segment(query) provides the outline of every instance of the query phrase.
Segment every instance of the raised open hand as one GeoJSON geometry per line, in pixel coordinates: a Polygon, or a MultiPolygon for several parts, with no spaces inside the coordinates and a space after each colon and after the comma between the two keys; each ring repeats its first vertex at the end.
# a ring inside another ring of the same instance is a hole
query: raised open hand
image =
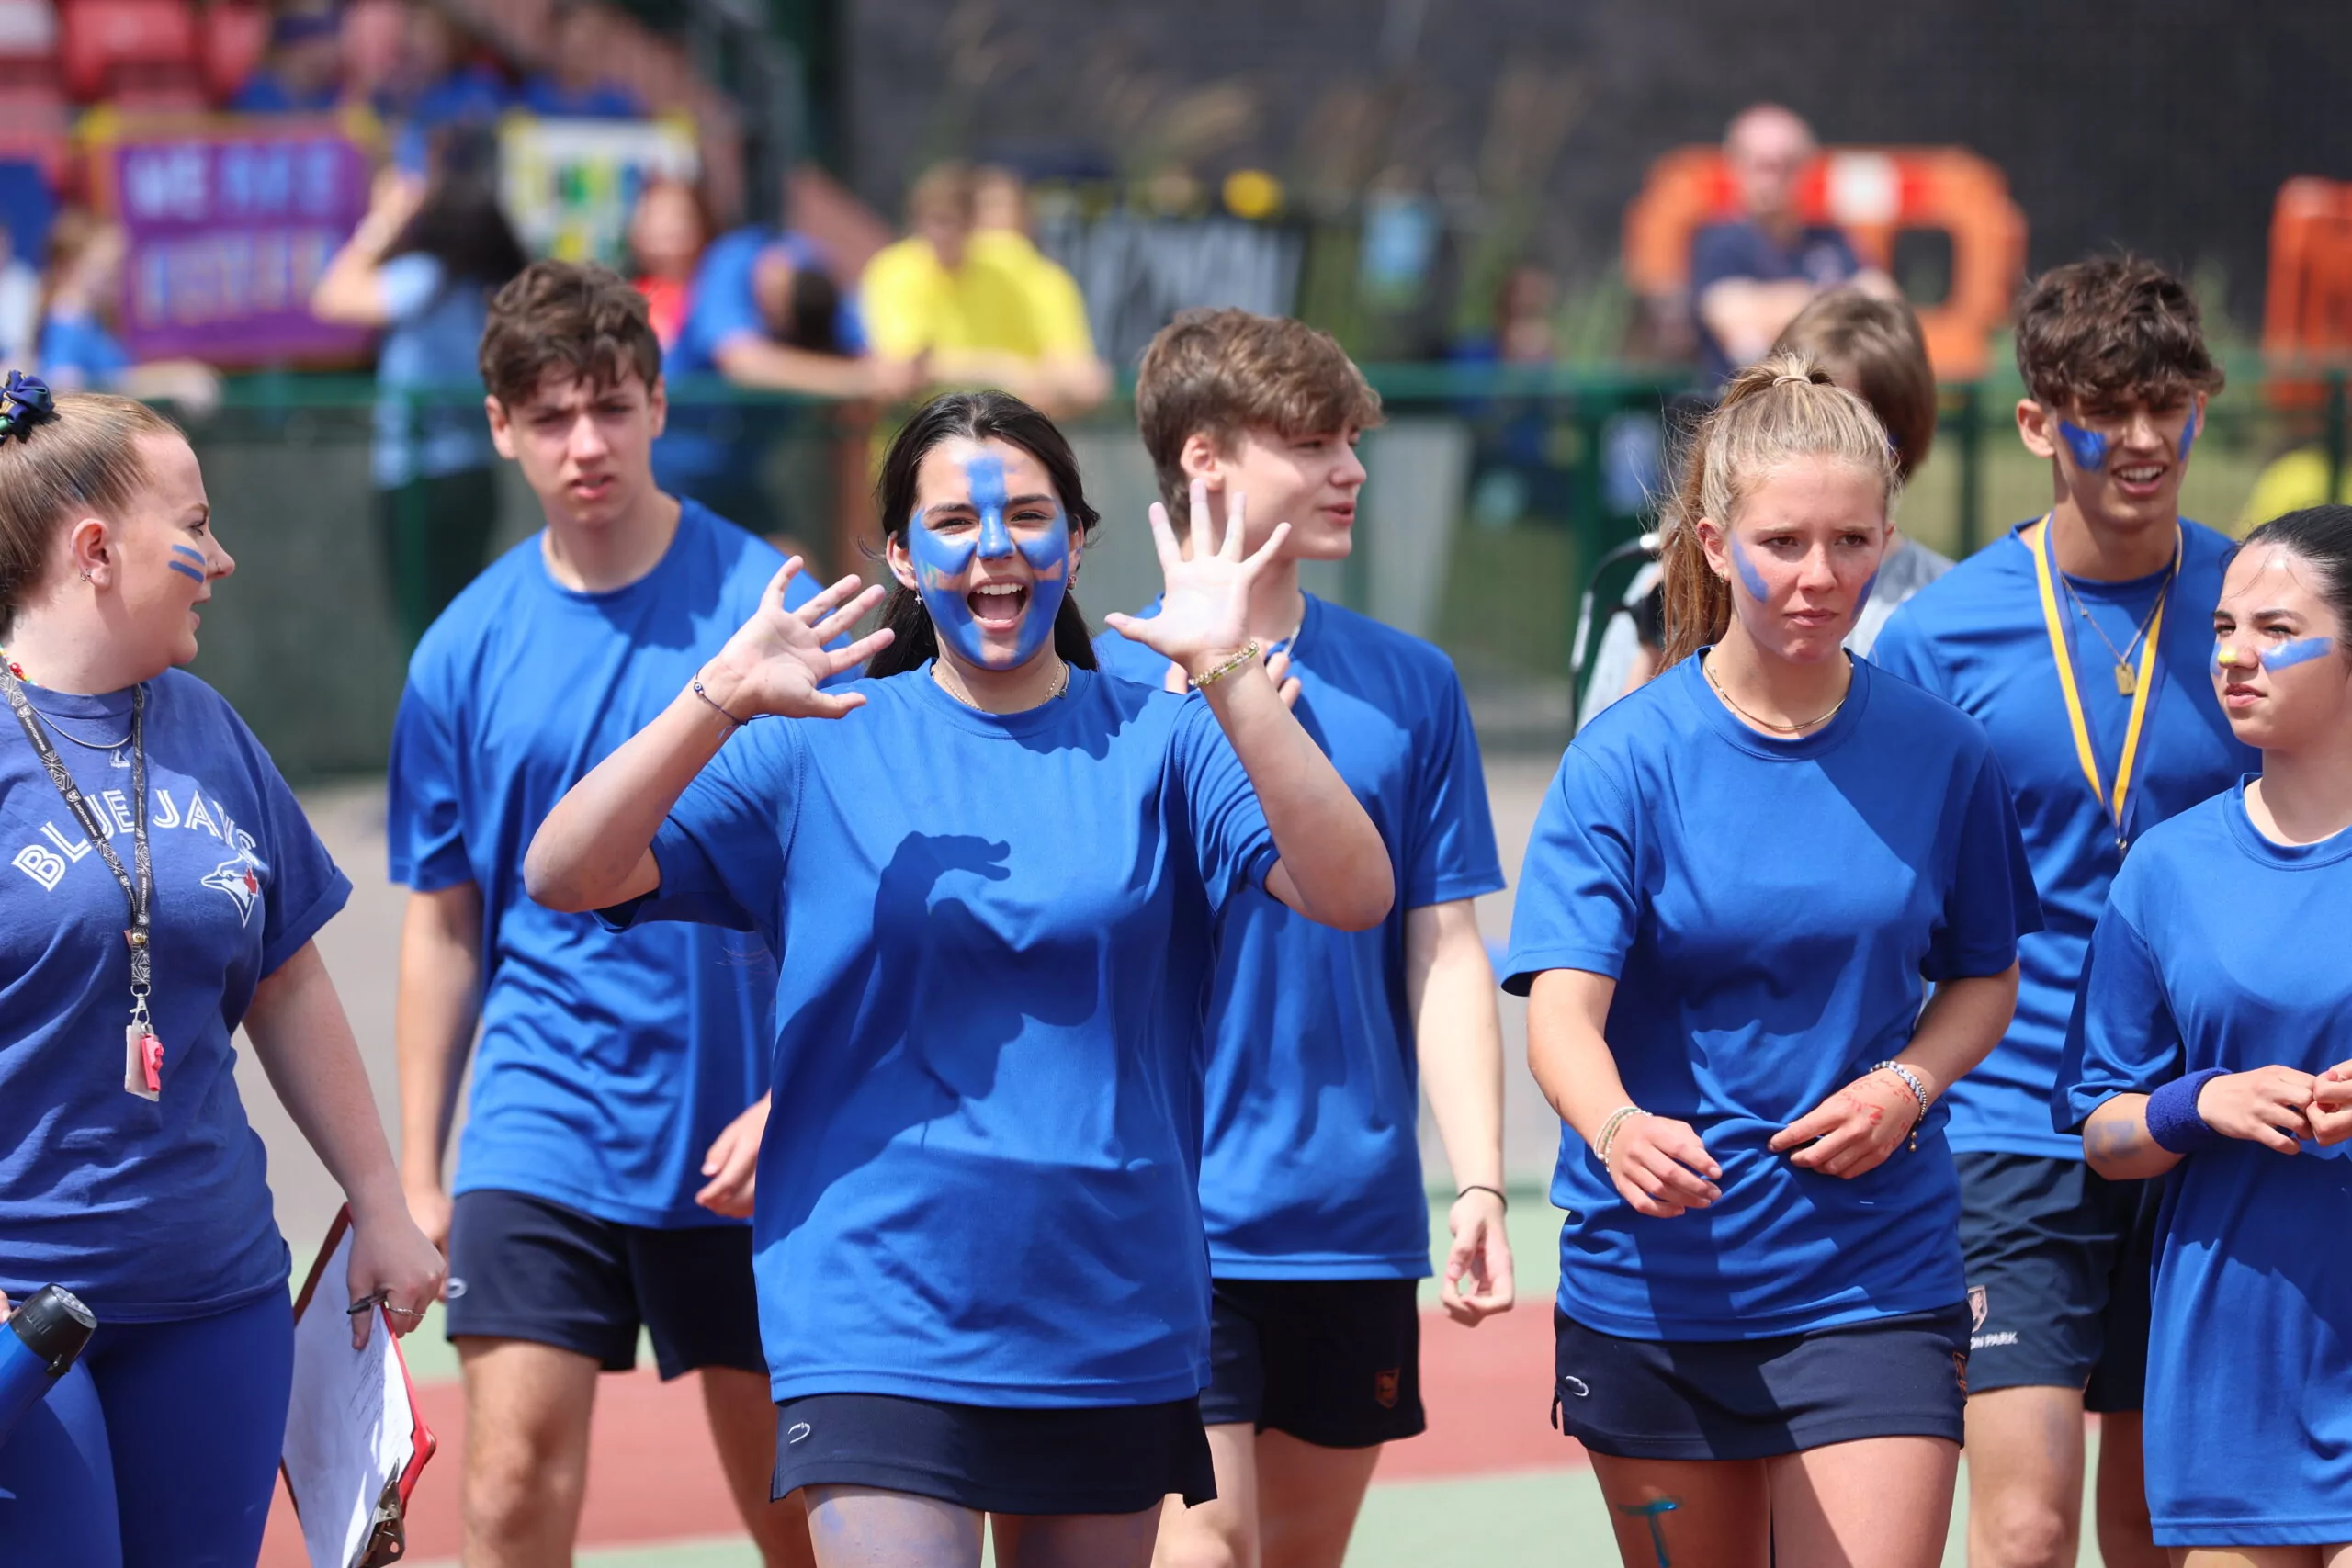
{"type": "Polygon", "coordinates": [[[1227,524],[1222,538],[1217,538],[1204,481],[1195,479],[1191,491],[1192,551],[1189,559],[1177,542],[1164,505],[1154,502],[1148,519],[1165,581],[1159,614],[1146,620],[1116,613],[1106,616],[1106,625],[1183,667],[1189,677],[1197,678],[1240,650],[1248,643],[1247,616],[1251,588],[1288,534],[1288,524],[1278,525],[1264,545],[1251,556],[1243,557],[1246,498],[1237,491],[1228,497],[1227,524]]]}
{"type": "Polygon", "coordinates": [[[839,649],[826,646],[855,625],[882,597],[880,586],[861,588],[856,575],[843,577],[796,609],[785,608],[786,588],[803,567],[800,557],[787,559],[763,592],[759,609],[701,672],[706,694],[741,723],[760,715],[838,718],[864,704],[862,695],[821,691],[825,680],[861,664],[889,643],[893,634],[886,627],[839,649]]]}

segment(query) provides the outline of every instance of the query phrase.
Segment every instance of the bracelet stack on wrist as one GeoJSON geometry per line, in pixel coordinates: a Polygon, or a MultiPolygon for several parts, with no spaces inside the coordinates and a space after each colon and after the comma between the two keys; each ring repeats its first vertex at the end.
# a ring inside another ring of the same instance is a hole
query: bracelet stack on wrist
{"type": "Polygon", "coordinates": [[[1187,677],[1193,689],[1202,690],[1226,678],[1259,658],[1262,651],[1261,644],[1252,637],[1237,652],[1204,674],[1187,677]]]}
{"type": "Polygon", "coordinates": [[[2162,1085],[2149,1095],[2144,1113],[2149,1134],[2159,1146],[2175,1155],[2188,1155],[2219,1138],[2221,1134],[2201,1118],[2197,1103],[2204,1087],[2215,1077],[2225,1076],[2227,1069],[2215,1067],[2187,1075],[2162,1085]]]}
{"type": "Polygon", "coordinates": [[[1904,1063],[1890,1059],[1873,1065],[1871,1072],[1889,1072],[1903,1082],[1917,1103],[1917,1114],[1909,1134],[1908,1145],[1912,1153],[1917,1149],[1917,1130],[1928,1112],[1930,1101],[1925,1083],[1917,1071],[1904,1063]]]}
{"type": "Polygon", "coordinates": [[[1604,1122],[1593,1143],[1594,1151],[1607,1171],[1613,1175],[1611,1159],[1613,1145],[1624,1124],[1632,1119],[1649,1114],[1639,1106],[1629,1103],[1614,1111],[1604,1122]]]}

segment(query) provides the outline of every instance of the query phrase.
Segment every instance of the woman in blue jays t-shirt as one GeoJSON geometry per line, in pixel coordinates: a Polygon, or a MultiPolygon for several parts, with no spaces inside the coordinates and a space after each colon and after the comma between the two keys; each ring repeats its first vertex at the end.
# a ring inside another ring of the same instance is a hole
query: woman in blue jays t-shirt
{"type": "Polygon", "coordinates": [[[262,1144],[248,1124],[233,1076],[232,1032],[241,1026],[291,1116],[350,1199],[356,1224],[349,1274],[322,1287],[321,1310],[377,1296],[396,1333],[413,1327],[441,1285],[439,1255],[411,1222],[351,1032],[312,939],[350,892],[262,747],[217,693],[175,667],[194,658],[199,608],[234,565],[215,536],[198,459],[175,428],[141,404],[108,396],[50,393],[13,373],[0,398],[0,1313],[52,1282],[80,1296],[99,1322],[85,1355],[0,1446],[0,1562],[151,1568],[250,1568],[259,1551],[280,1455],[294,1361],[287,1246],[275,1224],[262,1144]]]}
{"type": "Polygon", "coordinates": [[[1555,1394],[1566,1427],[1591,1451],[1626,1562],[1934,1564],[1941,1560],[1962,1434],[1968,1323],[1957,1235],[1958,1191],[1937,1097],[1997,1042],[2015,1001],[2017,936],[2039,918],[2003,776],[1973,719],[1841,651],[1889,543],[1895,478],[1884,434],[1866,406],[1807,361],[1782,355],[1740,374],[1694,443],[1666,555],[1669,669],[1595,719],[1566,755],[1525,857],[1505,985],[1530,997],[1530,1062],[1565,1125],[1553,1199],[1565,1211],[1555,1394]]]}
{"type": "Polygon", "coordinates": [[[781,964],[772,1117],[761,1156],[754,1226],[763,1329],[780,1418],[775,1493],[805,1488],[820,1562],[977,1565],[984,1517],[995,1514],[1000,1562],[1148,1562],[1162,1497],[1214,1495],[1198,1404],[1207,1345],[1209,1273],[1196,1193],[1205,1004],[1218,912],[1247,886],[1343,930],[1376,925],[1395,895],[1388,858],[1368,817],[1283,701],[1243,626],[1249,588],[1284,535],[1242,559],[1240,521],[1183,559],[1159,506],[1151,518],[1168,587],[1157,617],[1110,623],[1186,669],[1204,703],[1101,675],[1069,587],[1095,520],[1066,441],[1044,416],[1002,392],[936,399],[894,441],[879,486],[894,592],[882,630],[840,652],[823,649],[880,597],[846,578],[790,614],[774,598],[659,719],[595,769],[546,819],[526,863],[532,895],[554,906],[756,930],[781,964]],[[870,654],[869,678],[836,693],[818,684],[870,654]]]}
{"type": "Polygon", "coordinates": [[[2352,927],[2352,507],[2328,506],[2290,513],[2255,531],[2229,568],[2215,613],[2214,689],[2237,739],[2261,749],[2261,773],[2148,830],[2125,861],[2093,936],[2057,1082],[2052,1118],[2062,1132],[2081,1128],[2089,1164],[2110,1180],[2165,1177],[2156,1244],[2143,1431],[2146,1483],[2155,1540],[2179,1562],[2322,1568],[2352,1556],[2352,1258],[2341,1242],[2352,1186],[2352,974],[2344,937],[2352,927]]]}

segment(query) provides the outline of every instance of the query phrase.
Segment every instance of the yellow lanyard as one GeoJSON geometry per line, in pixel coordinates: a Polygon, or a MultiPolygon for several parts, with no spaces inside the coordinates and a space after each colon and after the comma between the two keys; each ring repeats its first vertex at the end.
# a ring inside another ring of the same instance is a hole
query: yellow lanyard
{"type": "Polygon", "coordinates": [[[2128,801],[2144,724],[2154,684],[2154,678],[2166,599],[2179,570],[2183,546],[2177,543],[2173,567],[2161,589],[2146,626],[2119,766],[2111,791],[2103,782],[2077,682],[2073,649],[2057,596],[2051,516],[2047,513],[2040,525],[2040,536],[2032,547],[2041,607],[2079,764],[2095,797],[2110,817],[2119,853],[2129,849],[2125,828],[2128,801]]]}

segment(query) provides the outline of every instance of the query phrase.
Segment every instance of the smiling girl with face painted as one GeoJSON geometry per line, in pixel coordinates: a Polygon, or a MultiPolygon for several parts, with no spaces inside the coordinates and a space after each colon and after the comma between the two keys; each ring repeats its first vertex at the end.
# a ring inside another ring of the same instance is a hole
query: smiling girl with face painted
{"type": "Polygon", "coordinates": [[[2352,919],[2352,507],[2328,506],[2288,514],[2255,531],[2230,565],[2213,620],[2212,686],[2238,739],[2261,750],[2261,773],[2152,829],[2125,863],[2093,936],[2053,1106],[2060,1125],[2082,1128],[2089,1162],[2110,1179],[2169,1176],[2156,1247],[2144,1424],[2146,1480],[2156,1540],[2179,1562],[2314,1568],[2345,1561],[2352,1521],[2352,1351],[2340,1314],[2352,1296],[2352,1256],[2333,1239],[2352,1205],[2352,973],[2344,937],[2352,919]]]}
{"type": "Polygon", "coordinates": [[[1529,998],[1530,1065],[1565,1125],[1553,1196],[1565,1210],[1555,1391],[1563,1426],[1591,1452],[1625,1562],[1935,1564],[1944,1545],[1962,1429],[1968,1324],[1956,1231],[1959,1200],[1939,1096],[1994,1046],[2015,1001],[2017,938],[2039,920],[2007,787],[1982,728],[1949,706],[1842,650],[1889,542],[1895,477],[1885,434],[1865,405],[1806,360],[1782,356],[1741,373],[1695,440],[1666,547],[1668,670],[1598,716],[1571,747],[1543,807],[1523,865],[1504,986],[1529,998]]]}
{"type": "Polygon", "coordinates": [[[1157,617],[1111,623],[1185,670],[1205,702],[1099,675],[1069,586],[1094,522],[1066,441],[1043,415],[1001,392],[936,399],[893,443],[879,486],[894,590],[880,630],[838,651],[824,647],[880,599],[846,578],[789,614],[773,599],[658,719],[577,785],[539,830],[526,870],[536,898],[616,919],[688,919],[758,931],[782,964],[772,1103],[754,1218],[763,1333],[779,1414],[777,1494],[804,1489],[819,1562],[975,1568],[989,1514],[1001,1564],[1141,1566],[1149,1560],[1161,1497],[1213,1492],[1198,1401],[1207,1342],[1208,1269],[1196,1192],[1204,997],[1220,908],[1255,885],[1308,918],[1352,931],[1379,923],[1394,897],[1389,860],[1368,817],[1283,703],[1245,627],[1250,589],[1282,536],[1245,560],[1240,521],[1183,559],[1159,506],[1151,517],[1167,585],[1157,617]],[[820,682],[872,656],[867,679],[835,692],[820,682]]]}

